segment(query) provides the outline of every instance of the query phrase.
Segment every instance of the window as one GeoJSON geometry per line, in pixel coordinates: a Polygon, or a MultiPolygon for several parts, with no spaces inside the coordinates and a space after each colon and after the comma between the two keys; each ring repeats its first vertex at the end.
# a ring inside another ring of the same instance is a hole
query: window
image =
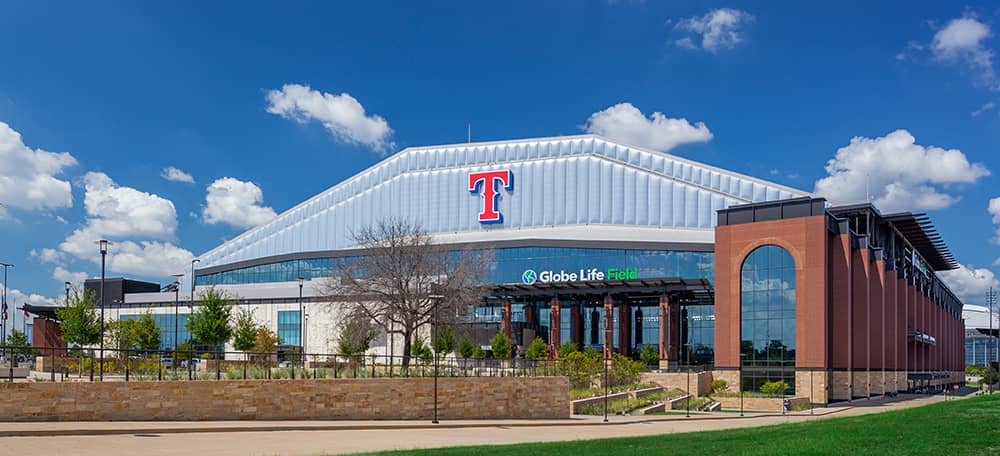
{"type": "Polygon", "coordinates": [[[795,346],[795,263],[789,252],[783,248],[775,245],[765,245],[754,250],[744,261],[741,272],[741,354],[743,370],[743,389],[750,391],[759,390],[761,385],[768,381],[784,380],[791,388],[790,392],[794,392],[795,346]]]}
{"type": "Polygon", "coordinates": [[[301,345],[301,312],[297,311],[278,311],[278,330],[277,334],[282,345],[301,345]]]}

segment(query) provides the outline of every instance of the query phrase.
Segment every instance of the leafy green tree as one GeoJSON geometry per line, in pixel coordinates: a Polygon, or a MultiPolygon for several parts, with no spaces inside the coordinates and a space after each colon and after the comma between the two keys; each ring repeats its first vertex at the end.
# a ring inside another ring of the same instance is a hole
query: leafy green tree
{"type": "Polygon", "coordinates": [[[372,342],[376,336],[376,331],[372,319],[355,307],[340,321],[340,326],[337,341],[338,353],[345,355],[355,355],[364,354],[370,347],[372,342]]]}
{"type": "Polygon", "coordinates": [[[477,345],[475,348],[474,346],[474,355],[475,359],[480,360],[486,359],[487,355],[487,352],[477,345]]]}
{"type": "Polygon", "coordinates": [[[474,357],[478,348],[471,337],[467,334],[465,334],[460,338],[457,351],[459,356],[466,359],[469,359],[474,357]]]}
{"type": "Polygon", "coordinates": [[[536,337],[531,343],[527,349],[525,355],[526,358],[532,360],[545,360],[548,356],[544,341],[540,337],[536,337]]]}
{"type": "Polygon", "coordinates": [[[586,353],[574,351],[561,359],[561,365],[563,373],[567,376],[574,387],[590,387],[594,381],[598,378],[603,369],[603,360],[599,353],[595,352],[591,353],[586,353]]]}
{"type": "Polygon", "coordinates": [[[193,358],[194,354],[193,353],[194,347],[191,341],[183,341],[178,344],[175,348],[174,353],[174,362],[176,363],[181,360],[185,360],[189,361],[193,358]]]}
{"type": "Polygon", "coordinates": [[[258,326],[253,317],[253,313],[248,309],[243,309],[239,314],[234,325],[233,336],[233,344],[235,349],[240,351],[247,352],[253,350],[256,344],[256,340],[258,331],[258,326]]]}
{"type": "Polygon", "coordinates": [[[137,346],[144,350],[155,350],[159,349],[161,344],[160,330],[152,316],[148,311],[136,321],[134,328],[137,346]]]}
{"type": "Polygon", "coordinates": [[[254,351],[260,353],[273,353],[281,342],[281,340],[273,330],[262,325],[257,328],[254,345],[254,351]]]}
{"type": "Polygon", "coordinates": [[[659,362],[659,352],[657,348],[651,345],[645,345],[640,351],[639,355],[641,362],[647,366],[657,365],[659,362]]]}
{"type": "Polygon", "coordinates": [[[28,358],[36,356],[37,352],[35,349],[29,346],[27,335],[23,332],[18,330],[14,330],[7,336],[6,345],[13,348],[9,349],[11,355],[13,355],[13,361],[16,368],[16,361],[18,356],[22,355],[28,358]]]}
{"type": "Polygon", "coordinates": [[[565,342],[560,345],[559,350],[559,354],[560,358],[564,358],[570,354],[578,351],[575,343],[570,341],[571,342],[565,342]]]}
{"type": "Polygon", "coordinates": [[[499,359],[509,359],[512,355],[512,342],[501,330],[490,340],[494,358],[499,359]]]}
{"type": "Polygon", "coordinates": [[[418,335],[416,335],[411,345],[411,354],[419,359],[423,360],[424,362],[428,362],[433,359],[433,352],[424,339],[418,335]]]}
{"type": "Polygon", "coordinates": [[[128,319],[107,322],[105,330],[105,347],[114,351],[115,356],[121,360],[126,359],[128,355],[127,351],[136,349],[138,343],[138,339],[136,329],[136,320],[128,319]]]}
{"type": "Polygon", "coordinates": [[[199,297],[197,310],[188,318],[187,327],[197,342],[209,346],[221,346],[230,340],[233,334],[233,328],[231,322],[233,302],[225,293],[217,290],[213,287],[203,291],[199,297]]]}
{"type": "Polygon", "coordinates": [[[434,351],[438,353],[445,354],[450,353],[455,350],[457,342],[457,335],[452,327],[447,325],[443,325],[436,328],[436,336],[434,342],[434,351]]]}
{"type": "MultiPolygon", "coordinates": [[[[56,315],[59,321],[64,340],[69,344],[81,347],[97,344],[101,341],[100,322],[96,307],[96,295],[93,291],[73,289],[66,305],[56,309],[56,315]]],[[[83,359],[84,353],[82,349],[78,352],[80,359],[79,367],[81,376],[83,371],[83,359]]]]}

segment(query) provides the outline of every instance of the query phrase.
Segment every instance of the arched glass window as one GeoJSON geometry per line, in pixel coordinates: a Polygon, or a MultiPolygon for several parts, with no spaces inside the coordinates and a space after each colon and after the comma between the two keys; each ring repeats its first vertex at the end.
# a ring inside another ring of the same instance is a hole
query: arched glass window
{"type": "Polygon", "coordinates": [[[765,245],[756,249],[747,256],[741,270],[741,360],[743,367],[743,388],[747,391],[757,391],[764,382],[783,380],[790,386],[789,394],[794,392],[795,346],[795,292],[796,288],[794,259],[786,249],[776,245],[765,245]]]}

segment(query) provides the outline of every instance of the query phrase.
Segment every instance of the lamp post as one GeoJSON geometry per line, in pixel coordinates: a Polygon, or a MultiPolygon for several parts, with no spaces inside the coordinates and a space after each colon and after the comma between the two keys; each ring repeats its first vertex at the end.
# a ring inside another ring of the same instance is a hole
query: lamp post
{"type": "Polygon", "coordinates": [[[71,284],[70,282],[66,281],[65,283],[64,281],[65,291],[65,305],[68,306],[69,302],[69,295],[71,284]]]}
{"type": "Polygon", "coordinates": [[[604,363],[604,385],[605,389],[604,400],[604,418],[603,422],[608,423],[608,406],[609,384],[608,362],[610,357],[608,348],[610,340],[607,340],[607,328],[611,326],[612,323],[609,315],[607,306],[604,306],[604,319],[605,329],[604,331],[605,337],[603,350],[604,354],[603,365],[604,363]]]}
{"type": "Polygon", "coordinates": [[[434,386],[433,417],[432,424],[438,424],[438,379],[439,355],[436,344],[437,329],[438,321],[438,311],[440,302],[445,298],[441,295],[430,295],[429,298],[434,301],[433,308],[433,316],[432,327],[431,346],[434,350],[434,386]]]}
{"type": "Polygon", "coordinates": [[[0,296],[0,301],[2,301],[2,305],[3,319],[0,323],[0,344],[5,343],[6,341],[6,323],[7,303],[6,299],[7,293],[7,269],[15,266],[12,264],[4,263],[0,263],[4,270],[3,290],[0,296]]]}
{"type": "Polygon", "coordinates": [[[174,283],[175,290],[174,315],[174,333],[173,344],[174,354],[171,359],[171,367],[176,375],[176,367],[178,362],[176,354],[177,353],[179,332],[179,292],[181,285],[181,275],[178,275],[174,283]]]}
{"type": "Polygon", "coordinates": [[[690,409],[692,396],[691,395],[690,385],[691,363],[691,358],[690,343],[687,346],[687,383],[687,389],[688,397],[686,411],[686,417],[690,418],[690,409]]]}
{"type": "Polygon", "coordinates": [[[103,376],[104,368],[103,364],[104,346],[105,316],[104,314],[105,304],[105,266],[108,249],[110,242],[104,239],[97,241],[100,247],[101,261],[100,297],[100,347],[100,354],[99,358],[100,362],[99,373],[99,379],[103,382],[103,376]]]}
{"type": "Polygon", "coordinates": [[[738,385],[740,393],[740,417],[744,416],[744,390],[742,378],[742,370],[745,353],[740,353],[739,372],[739,380],[738,378],[739,385],[738,385]]]}
{"type": "Polygon", "coordinates": [[[303,370],[305,365],[305,323],[303,303],[302,297],[303,293],[304,279],[303,277],[297,277],[299,293],[298,298],[300,322],[300,347],[303,366],[303,370]]]}

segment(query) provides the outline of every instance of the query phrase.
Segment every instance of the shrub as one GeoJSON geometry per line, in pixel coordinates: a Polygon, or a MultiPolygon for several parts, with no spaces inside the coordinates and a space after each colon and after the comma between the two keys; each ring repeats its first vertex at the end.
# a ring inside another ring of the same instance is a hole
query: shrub
{"type": "Polygon", "coordinates": [[[559,354],[560,358],[565,358],[570,354],[578,351],[575,343],[571,342],[565,342],[560,345],[559,350],[559,354]]]}
{"type": "Polygon", "coordinates": [[[613,356],[609,373],[610,378],[613,385],[621,385],[634,384],[638,382],[640,374],[644,367],[643,363],[631,359],[621,355],[617,354],[613,356]]]}
{"type": "Polygon", "coordinates": [[[511,340],[501,331],[496,334],[490,341],[494,358],[499,359],[507,359],[511,358],[512,346],[511,340]]]}
{"type": "Polygon", "coordinates": [[[721,393],[725,392],[729,389],[729,385],[727,381],[719,379],[721,380],[713,380],[711,384],[711,388],[713,392],[717,393],[721,393]]]}
{"type": "Polygon", "coordinates": [[[200,358],[204,360],[208,360],[212,358],[212,355],[209,353],[202,353],[200,356],[200,358]]]}
{"type": "Polygon", "coordinates": [[[760,388],[761,392],[769,395],[778,396],[782,396],[789,389],[789,385],[783,381],[770,381],[764,383],[760,388]]]}
{"type": "Polygon", "coordinates": [[[576,352],[572,352],[562,359],[561,363],[564,374],[567,376],[574,387],[589,387],[596,378],[597,380],[603,369],[602,360],[599,355],[576,352]]]}
{"type": "Polygon", "coordinates": [[[487,352],[480,347],[476,346],[478,347],[474,347],[474,355],[475,359],[480,360],[485,359],[487,356],[487,352]]]}
{"type": "Polygon", "coordinates": [[[534,360],[545,360],[548,356],[544,341],[540,337],[536,337],[531,343],[526,351],[525,355],[527,359],[534,360]]]}
{"type": "Polygon", "coordinates": [[[659,350],[655,347],[651,345],[646,345],[640,350],[639,355],[641,362],[647,366],[657,365],[660,359],[659,350]]]}

